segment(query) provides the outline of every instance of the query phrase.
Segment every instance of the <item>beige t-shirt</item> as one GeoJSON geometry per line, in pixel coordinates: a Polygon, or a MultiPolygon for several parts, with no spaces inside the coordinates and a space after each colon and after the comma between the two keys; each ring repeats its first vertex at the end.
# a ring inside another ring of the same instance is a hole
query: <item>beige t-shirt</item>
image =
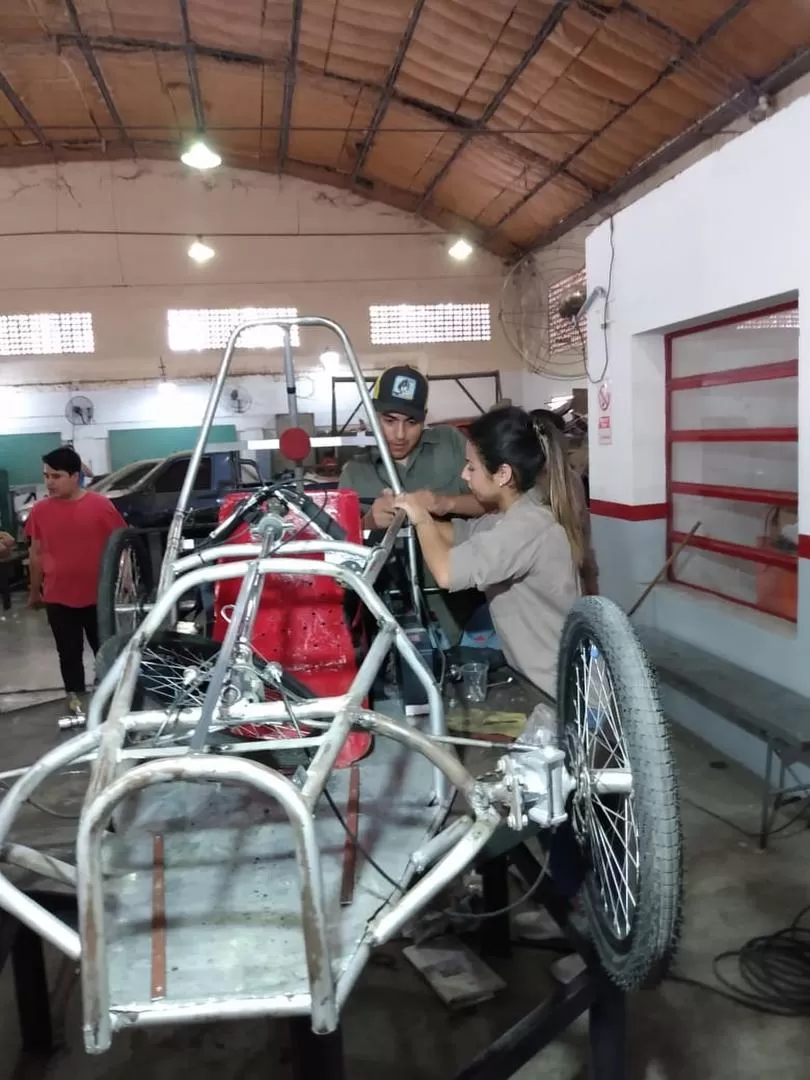
{"type": "Polygon", "coordinates": [[[552,697],[556,696],[556,673],[560,639],[565,618],[579,594],[579,581],[566,534],[536,493],[526,493],[504,513],[490,514],[474,520],[454,519],[454,544],[450,552],[450,592],[474,587],[484,592],[488,600],[494,626],[508,663],[552,697]]]}

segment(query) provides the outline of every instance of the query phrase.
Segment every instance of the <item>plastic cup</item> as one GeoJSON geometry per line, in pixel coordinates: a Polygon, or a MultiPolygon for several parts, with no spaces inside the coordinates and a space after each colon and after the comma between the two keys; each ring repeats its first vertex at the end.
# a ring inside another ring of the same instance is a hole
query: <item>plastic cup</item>
{"type": "Polygon", "coordinates": [[[469,703],[482,703],[486,701],[488,678],[488,664],[484,662],[471,662],[461,665],[462,685],[462,696],[469,703]]]}

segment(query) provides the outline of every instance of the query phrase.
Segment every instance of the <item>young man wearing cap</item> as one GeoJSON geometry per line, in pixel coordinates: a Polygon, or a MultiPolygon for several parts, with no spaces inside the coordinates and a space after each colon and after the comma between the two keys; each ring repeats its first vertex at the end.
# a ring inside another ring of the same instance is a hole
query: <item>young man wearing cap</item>
{"type": "MultiPolygon", "coordinates": [[[[405,492],[417,495],[425,509],[435,516],[476,517],[483,513],[483,508],[460,477],[466,463],[466,440],[461,432],[449,425],[426,427],[428,380],[417,370],[406,365],[388,368],[379,378],[372,391],[374,407],[379,416],[383,435],[405,492]]],[[[387,528],[395,513],[394,500],[378,447],[372,447],[345,464],[338,485],[358,492],[364,512],[363,526],[370,530],[387,528]]],[[[460,639],[464,624],[481,602],[480,594],[474,591],[449,596],[432,594],[428,601],[452,645],[460,639]]],[[[425,584],[435,588],[433,577],[426,571],[425,584]]]]}
{"type": "MultiPolygon", "coordinates": [[[[379,416],[383,434],[404,490],[409,493],[418,493],[427,509],[435,516],[478,516],[484,511],[460,477],[465,465],[465,438],[455,427],[444,425],[426,428],[428,380],[413,367],[390,367],[378,379],[372,392],[375,409],[379,416]]],[[[374,447],[348,462],[341,472],[340,487],[356,490],[366,511],[363,522],[366,529],[385,529],[394,517],[393,498],[378,448],[374,447]]]]}

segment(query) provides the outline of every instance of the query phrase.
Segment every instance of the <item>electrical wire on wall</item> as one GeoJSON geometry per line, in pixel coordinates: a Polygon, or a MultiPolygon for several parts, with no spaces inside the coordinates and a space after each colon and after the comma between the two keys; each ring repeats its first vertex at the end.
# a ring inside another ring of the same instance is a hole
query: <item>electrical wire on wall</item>
{"type": "Polygon", "coordinates": [[[604,361],[601,372],[595,379],[592,375],[589,366],[586,345],[578,319],[574,322],[581,342],[585,359],[585,372],[589,382],[596,385],[604,381],[609,367],[608,314],[612,291],[614,265],[615,261],[614,216],[610,215],[609,220],[609,228],[610,258],[608,273],[608,279],[605,293],[602,320],[601,324],[604,353],[604,361]]]}

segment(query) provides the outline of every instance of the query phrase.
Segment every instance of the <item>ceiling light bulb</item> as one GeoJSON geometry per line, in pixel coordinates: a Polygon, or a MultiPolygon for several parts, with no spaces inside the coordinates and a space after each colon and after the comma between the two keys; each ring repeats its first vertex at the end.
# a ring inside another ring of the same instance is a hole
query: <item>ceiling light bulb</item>
{"type": "Polygon", "coordinates": [[[327,373],[333,373],[339,369],[341,365],[341,354],[336,350],[330,349],[323,352],[320,356],[320,362],[327,373]]]}
{"type": "Polygon", "coordinates": [[[218,167],[222,162],[221,156],[217,153],[201,138],[191,143],[181,156],[181,161],[189,167],[199,170],[207,170],[218,167]]]}
{"type": "Polygon", "coordinates": [[[215,256],[215,250],[204,242],[198,237],[188,248],[188,256],[194,261],[198,263],[205,263],[215,256]]]}
{"type": "Polygon", "coordinates": [[[448,254],[454,259],[458,261],[465,261],[473,252],[473,247],[464,238],[459,238],[448,250],[448,254]]]}

